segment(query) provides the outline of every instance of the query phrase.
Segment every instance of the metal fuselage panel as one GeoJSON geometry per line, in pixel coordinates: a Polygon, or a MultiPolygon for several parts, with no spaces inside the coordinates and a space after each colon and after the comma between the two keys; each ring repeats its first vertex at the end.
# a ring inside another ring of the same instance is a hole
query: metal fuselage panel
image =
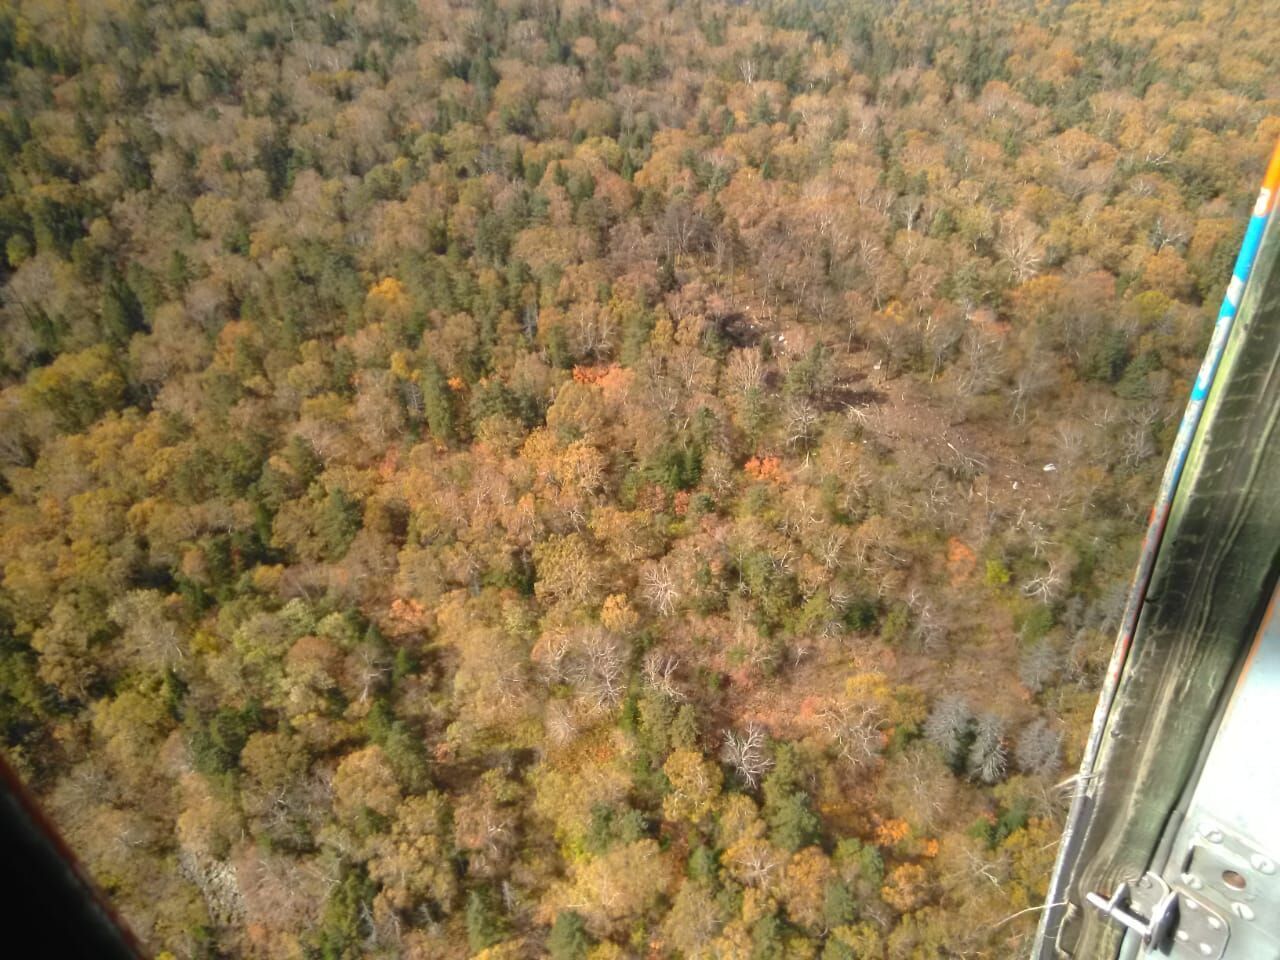
{"type": "MultiPolygon", "coordinates": [[[[1223,918],[1229,929],[1225,960],[1275,960],[1280,957],[1280,726],[1275,715],[1280,702],[1280,615],[1276,592],[1228,702],[1185,813],[1178,825],[1162,875],[1169,884],[1223,918]]],[[[1199,944],[1184,935],[1182,943],[1206,955],[1199,944]]]]}
{"type": "MultiPolygon", "coordinates": [[[[1272,758],[1280,756],[1280,723],[1262,724],[1263,739],[1250,746],[1223,747],[1233,765],[1230,782],[1210,787],[1220,774],[1206,774],[1210,742],[1256,723],[1268,700],[1274,713],[1277,696],[1233,690],[1249,651],[1253,649],[1280,571],[1280,219],[1271,214],[1261,234],[1257,259],[1223,350],[1215,377],[1192,395],[1203,407],[1171,500],[1152,514],[1161,535],[1153,542],[1149,576],[1139,576],[1132,634],[1123,632],[1095,722],[1035,949],[1037,960],[1109,960],[1120,955],[1127,930],[1116,911],[1098,910],[1126,887],[1133,893],[1126,913],[1141,917],[1145,894],[1182,883],[1183,872],[1217,868],[1217,879],[1239,859],[1214,860],[1233,848],[1225,833],[1238,828],[1251,839],[1236,854],[1280,856],[1275,844],[1280,825],[1280,775],[1272,758]],[[1194,843],[1181,831],[1192,802],[1222,810],[1236,804],[1241,813],[1218,824],[1225,840],[1194,843]]],[[[1262,904],[1239,899],[1189,906],[1181,929],[1187,933],[1219,930],[1224,920],[1241,920],[1233,902],[1261,917],[1262,904]],[[1202,927],[1189,914],[1204,909],[1202,927]]],[[[1280,694],[1280,677],[1259,647],[1246,674],[1280,694]]],[[[1228,960],[1278,957],[1264,946],[1248,953],[1238,940],[1235,948],[1220,943],[1228,960]]],[[[1280,924],[1280,909],[1267,911],[1280,924]]]]}

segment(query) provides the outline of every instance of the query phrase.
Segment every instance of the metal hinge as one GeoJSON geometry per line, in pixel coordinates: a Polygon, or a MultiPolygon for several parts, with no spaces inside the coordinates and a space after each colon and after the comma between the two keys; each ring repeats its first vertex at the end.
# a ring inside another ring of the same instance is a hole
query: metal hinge
{"type": "Polygon", "coordinates": [[[1147,872],[1136,881],[1120,883],[1109,899],[1095,892],[1087,894],[1086,901],[1109,918],[1137,934],[1147,952],[1161,952],[1171,957],[1200,958],[1204,960],[1216,960],[1224,954],[1230,928],[1224,918],[1186,891],[1172,888],[1159,876],[1147,872]]]}
{"type": "Polygon", "coordinates": [[[1148,951],[1160,949],[1167,943],[1178,919],[1178,897],[1160,878],[1150,874],[1145,874],[1131,888],[1128,881],[1121,882],[1108,900],[1096,892],[1087,894],[1086,899],[1090,904],[1112,919],[1138,934],[1148,951]],[[1141,907],[1148,916],[1144,918],[1129,911],[1139,906],[1132,894],[1136,889],[1141,899],[1150,900],[1150,896],[1141,896],[1155,892],[1154,903],[1141,907]]]}

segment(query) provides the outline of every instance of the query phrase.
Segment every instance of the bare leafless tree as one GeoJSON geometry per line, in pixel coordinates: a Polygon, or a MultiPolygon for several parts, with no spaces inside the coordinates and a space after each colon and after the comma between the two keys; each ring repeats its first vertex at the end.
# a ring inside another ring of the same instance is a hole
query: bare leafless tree
{"type": "Polygon", "coordinates": [[[913,589],[908,596],[908,605],[912,612],[910,632],[912,639],[916,641],[925,653],[938,653],[946,640],[948,633],[945,622],[936,613],[932,602],[926,598],[919,589],[913,589]]]}
{"type": "Polygon", "coordinates": [[[1004,778],[1007,768],[1007,749],[1005,741],[1005,722],[999,717],[989,712],[980,716],[975,726],[975,737],[968,754],[968,768],[970,776],[989,784],[995,783],[1004,778]]]}
{"type": "Polygon", "coordinates": [[[1025,596],[1036,598],[1047,605],[1052,604],[1060,595],[1063,584],[1063,577],[1056,564],[1050,560],[1048,568],[1043,574],[1032,578],[1023,584],[1022,591],[1025,596]]]}
{"type": "Polygon", "coordinates": [[[832,571],[843,563],[844,548],[848,539],[848,535],[841,531],[831,531],[818,545],[816,553],[818,559],[827,571],[832,571]]]}
{"type": "Polygon", "coordinates": [[[359,689],[358,701],[362,703],[367,701],[370,694],[381,688],[382,684],[390,675],[390,668],[385,656],[375,646],[367,643],[357,650],[349,662],[352,678],[359,689]]]}
{"type": "Polygon", "coordinates": [[[563,746],[572,742],[578,735],[578,719],[571,705],[563,701],[557,700],[551,702],[547,708],[544,723],[550,741],[557,746],[563,746]]]}
{"type": "Polygon", "coordinates": [[[1053,387],[1055,374],[1049,364],[1038,358],[1020,366],[1014,376],[1008,392],[1012,405],[1011,416],[1015,423],[1025,423],[1034,401],[1053,387]]]}
{"type": "Polygon", "coordinates": [[[995,338],[972,327],[964,337],[964,351],[965,361],[960,367],[957,386],[963,396],[978,396],[991,391],[999,381],[1004,371],[1004,361],[995,338]]]}
{"type": "Polygon", "coordinates": [[[1124,463],[1129,466],[1136,466],[1155,455],[1157,448],[1155,440],[1155,432],[1161,418],[1158,408],[1149,404],[1128,412],[1126,416],[1126,425],[1121,441],[1124,463]]]}
{"type": "Polygon", "coordinates": [[[1026,772],[1044,775],[1052,775],[1058,768],[1061,761],[1061,733],[1053,728],[1045,718],[1037,718],[1026,727],[1019,738],[1016,753],[1016,758],[1019,768],[1026,772]]]}
{"type": "Polygon", "coordinates": [[[787,442],[789,446],[809,450],[815,438],[820,417],[819,411],[807,399],[796,398],[788,403],[785,413],[787,442]]]}
{"type": "Polygon", "coordinates": [[[578,690],[593,711],[602,712],[610,710],[619,704],[625,691],[625,653],[619,638],[604,629],[590,629],[576,636],[568,657],[567,671],[570,681],[578,690]]]}
{"type": "Polygon", "coordinates": [[[1054,540],[1049,539],[1048,530],[1040,520],[1029,517],[1025,509],[1020,511],[1016,523],[1017,528],[1023,532],[1032,548],[1033,557],[1040,559],[1044,554],[1048,547],[1056,545],[1054,540]]]}
{"type": "Polygon", "coordinates": [[[721,754],[721,759],[739,775],[749,788],[755,788],[764,774],[772,767],[773,763],[767,749],[767,740],[765,732],[754,723],[749,723],[744,732],[740,733],[730,730],[725,730],[721,754]]]}
{"type": "Polygon", "coordinates": [[[1024,686],[1033,693],[1039,693],[1057,675],[1063,664],[1063,659],[1053,644],[1048,639],[1041,639],[1024,654],[1021,660],[1019,671],[1019,677],[1024,686]]]}
{"type": "Polygon", "coordinates": [[[1038,273],[1043,259],[1043,251],[1041,247],[1038,228],[1033,224],[1023,219],[1008,219],[1002,226],[997,248],[1004,262],[1008,266],[1019,284],[1031,279],[1038,273]]]}
{"type": "Polygon", "coordinates": [[[753,886],[766,886],[773,876],[782,866],[777,851],[769,844],[758,842],[741,845],[734,862],[739,869],[742,879],[753,886]]]}
{"type": "Polygon", "coordinates": [[[642,575],[642,591],[645,601],[659,614],[665,616],[673,613],[680,599],[680,591],[673,574],[665,560],[645,569],[642,575]]]}
{"type": "Polygon", "coordinates": [[[1055,432],[1054,437],[1058,460],[1065,465],[1071,465],[1077,463],[1084,455],[1086,448],[1086,440],[1084,431],[1078,423],[1064,423],[1059,426],[1055,432]]]}
{"type": "Polygon", "coordinates": [[[953,694],[944,697],[935,705],[924,727],[925,738],[941,751],[944,759],[949,763],[958,763],[961,748],[968,733],[973,717],[972,711],[967,701],[960,695],[953,694]]]}
{"type": "Polygon", "coordinates": [[[762,388],[765,382],[765,362],[760,348],[755,347],[734,350],[730,355],[725,372],[726,379],[736,392],[746,394],[762,388]]]}
{"type": "Polygon", "coordinates": [[[675,656],[652,649],[645,657],[642,667],[642,671],[645,682],[652,688],[672,700],[682,701],[686,698],[675,682],[680,662],[675,656]]]}
{"type": "Polygon", "coordinates": [[[873,765],[878,759],[883,748],[883,730],[887,721],[882,712],[872,704],[846,704],[839,707],[829,707],[821,716],[821,720],[837,751],[838,756],[852,767],[855,772],[863,770],[873,765]]]}

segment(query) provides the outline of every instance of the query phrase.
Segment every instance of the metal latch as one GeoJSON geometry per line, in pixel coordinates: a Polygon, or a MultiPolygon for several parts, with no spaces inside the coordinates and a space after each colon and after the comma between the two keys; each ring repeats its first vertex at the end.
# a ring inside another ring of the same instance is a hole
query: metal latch
{"type": "Polygon", "coordinates": [[[1131,887],[1127,880],[1119,884],[1109,900],[1096,893],[1087,893],[1086,900],[1105,915],[1138,934],[1147,950],[1159,950],[1167,943],[1178,920],[1178,895],[1160,878],[1149,873],[1144,875],[1131,887]],[[1141,908],[1150,914],[1147,919],[1130,912],[1134,908],[1141,908]]]}
{"type": "Polygon", "coordinates": [[[1224,917],[1185,888],[1173,888],[1157,875],[1146,873],[1136,881],[1120,883],[1109,899],[1097,893],[1086,894],[1086,901],[1106,916],[1138,935],[1148,953],[1159,952],[1173,958],[1199,958],[1217,960],[1223,956],[1230,933],[1229,925],[1224,917]]]}

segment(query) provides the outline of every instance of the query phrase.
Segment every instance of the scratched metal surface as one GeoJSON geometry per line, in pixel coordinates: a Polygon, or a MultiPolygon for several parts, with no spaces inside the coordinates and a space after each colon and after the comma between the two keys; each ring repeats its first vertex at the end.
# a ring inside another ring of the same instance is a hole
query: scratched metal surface
{"type": "MultiPolygon", "coordinates": [[[[1225,683],[1254,636],[1274,582],[1280,548],[1280,448],[1276,435],[1280,411],[1280,232],[1273,218],[1226,354],[1187,463],[1131,651],[1103,737],[1097,776],[1086,786],[1089,814],[1077,838],[1078,847],[1065,886],[1069,899],[1079,905],[1087,891],[1109,891],[1122,880],[1140,876],[1153,858],[1170,814],[1195,769],[1202,743],[1215,721],[1225,683]]],[[[1067,955],[1085,959],[1115,957],[1122,935],[1090,910],[1067,909],[1055,942],[1067,955]]]]}
{"type": "MultiPolygon", "coordinates": [[[[1165,880],[1223,918],[1228,931],[1226,959],[1269,960],[1280,958],[1280,816],[1280,764],[1277,760],[1275,710],[1280,697],[1280,594],[1277,590],[1227,705],[1182,820],[1170,845],[1170,855],[1162,873],[1165,880]]],[[[1191,957],[1208,955],[1190,931],[1181,931],[1175,947],[1191,957]]]]}

